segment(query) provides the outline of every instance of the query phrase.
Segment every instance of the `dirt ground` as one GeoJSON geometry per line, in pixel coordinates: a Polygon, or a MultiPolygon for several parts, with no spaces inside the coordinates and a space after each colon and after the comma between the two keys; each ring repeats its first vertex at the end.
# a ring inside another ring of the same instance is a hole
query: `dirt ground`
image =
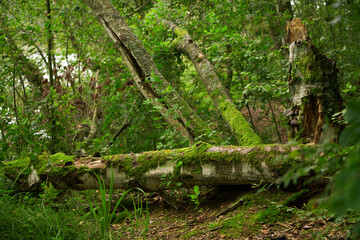
{"type": "MultiPolygon", "coordinates": [[[[259,191],[250,187],[222,187],[211,189],[202,189],[199,197],[200,203],[198,207],[184,195],[170,197],[153,194],[148,197],[150,217],[147,234],[147,239],[268,239],[276,240],[295,239],[349,239],[351,227],[354,223],[354,219],[337,219],[320,204],[313,200],[308,202],[310,195],[299,197],[286,206],[282,205],[286,199],[295,195],[293,193],[271,188],[263,188],[259,191]],[[233,204],[237,201],[237,206],[230,209],[228,213],[219,214],[233,204]]],[[[145,228],[141,224],[137,230],[128,220],[122,223],[112,224],[113,239],[140,239],[139,232],[145,228]]],[[[316,197],[322,196],[317,193],[316,197]]]]}

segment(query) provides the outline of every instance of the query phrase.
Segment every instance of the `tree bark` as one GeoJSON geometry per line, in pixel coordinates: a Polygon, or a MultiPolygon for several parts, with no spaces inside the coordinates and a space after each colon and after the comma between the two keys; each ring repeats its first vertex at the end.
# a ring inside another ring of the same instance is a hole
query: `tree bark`
{"type": "Polygon", "coordinates": [[[191,37],[186,30],[179,28],[178,26],[171,22],[163,20],[163,23],[173,31],[173,33],[177,35],[176,48],[181,52],[187,55],[194,65],[207,90],[219,112],[230,128],[237,141],[240,146],[250,146],[263,143],[261,139],[254,131],[233,102],[225,88],[222,84],[211,63],[202,51],[191,37]]]}
{"type": "Polygon", "coordinates": [[[309,42],[309,36],[306,27],[301,23],[300,19],[296,18],[287,25],[288,34],[287,39],[289,46],[289,57],[290,67],[289,86],[292,105],[291,109],[286,113],[289,118],[289,123],[292,129],[292,137],[315,143],[319,142],[323,133],[323,126],[327,120],[333,126],[338,127],[331,121],[334,114],[342,110],[343,104],[340,94],[338,78],[337,75],[338,71],[335,62],[319,52],[315,46],[309,42]]]}
{"type": "Polygon", "coordinates": [[[114,188],[125,189],[137,186],[149,191],[159,191],[173,188],[176,183],[181,182],[183,187],[190,187],[194,185],[203,186],[234,185],[262,183],[273,183],[289,169],[300,160],[295,158],[284,160],[277,160],[277,157],[285,156],[300,148],[282,145],[278,145],[253,147],[213,146],[204,142],[198,142],[191,147],[182,149],[147,152],[136,154],[122,154],[103,157],[85,157],[73,158],[60,153],[50,156],[38,156],[38,161],[32,161],[28,158],[8,162],[4,162],[6,175],[14,179],[22,172],[18,180],[22,184],[22,188],[25,189],[37,183],[38,185],[43,181],[49,181],[58,189],[95,189],[99,187],[96,178],[97,173],[109,186],[112,170],[114,174],[114,188]],[[166,184],[169,178],[165,176],[172,176],[170,185],[166,184]]]}
{"type": "Polygon", "coordinates": [[[83,0],[89,6],[95,14],[98,20],[103,26],[107,33],[114,42],[116,47],[120,52],[127,66],[130,71],[137,86],[146,99],[151,99],[153,105],[171,125],[175,127],[178,131],[193,144],[195,138],[214,143],[219,143],[222,141],[219,135],[215,134],[209,135],[212,131],[207,125],[195,112],[180,95],[161,74],[154,62],[142,44],[121,16],[116,8],[111,4],[109,0],[83,0]]]}

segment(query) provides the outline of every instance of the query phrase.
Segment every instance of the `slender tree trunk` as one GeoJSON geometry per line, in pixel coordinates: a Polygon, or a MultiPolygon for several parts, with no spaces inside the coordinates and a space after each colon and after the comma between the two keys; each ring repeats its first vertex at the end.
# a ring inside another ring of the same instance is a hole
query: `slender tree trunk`
{"type": "MultiPolygon", "coordinates": [[[[13,67],[12,85],[13,89],[13,105],[15,116],[15,121],[17,128],[18,126],[17,131],[18,131],[22,128],[19,125],[18,106],[17,107],[16,90],[16,65],[14,62],[13,67]]],[[[21,153],[22,143],[23,138],[21,132],[16,133],[19,135],[19,140],[15,146],[16,151],[19,155],[21,153]]]]}
{"type": "Polygon", "coordinates": [[[53,47],[53,36],[51,26],[51,5],[50,0],[46,0],[47,12],[47,28],[48,46],[48,51],[47,55],[48,59],[48,70],[50,86],[51,87],[53,88],[55,86],[54,82],[53,73],[53,63],[52,58],[53,50],[52,45],[53,47]]]}
{"type": "MultiPolygon", "coordinates": [[[[253,118],[250,107],[249,106],[248,102],[246,102],[245,105],[249,115],[251,125],[255,133],[257,133],[257,131],[254,123],[253,118]]],[[[245,95],[244,97],[246,98],[245,95]]]]}
{"type": "Polygon", "coordinates": [[[16,73],[15,75],[16,68],[14,63],[13,68],[13,74],[12,81],[13,93],[14,109],[16,124],[19,125],[18,113],[16,99],[16,83],[15,85],[16,77],[16,73]]]}
{"type": "Polygon", "coordinates": [[[273,108],[270,101],[269,102],[268,101],[272,117],[275,127],[275,128],[279,141],[280,144],[282,141],[280,132],[278,126],[276,119],[276,117],[274,113],[273,108]]]}
{"type": "Polygon", "coordinates": [[[46,0],[47,12],[47,19],[48,27],[47,25],[48,43],[48,51],[47,55],[48,59],[48,69],[49,79],[50,89],[50,93],[48,97],[50,97],[50,138],[49,149],[51,153],[55,153],[56,152],[55,148],[56,148],[57,139],[56,132],[56,119],[53,106],[53,89],[55,89],[55,84],[53,70],[53,58],[52,60],[53,52],[53,35],[51,25],[51,0],[46,0]]]}
{"type": "MultiPolygon", "coordinates": [[[[251,125],[255,133],[258,134],[253,118],[252,114],[251,109],[247,100],[248,96],[247,94],[243,94],[243,96],[245,100],[245,106],[248,112],[250,120],[251,125]]],[[[238,75],[238,80],[241,81],[242,85],[243,90],[245,88],[244,79],[239,77],[238,75]]]]}
{"type": "MultiPolygon", "coordinates": [[[[226,88],[228,94],[230,95],[233,78],[233,63],[230,57],[229,57],[226,62],[227,71],[226,78],[225,88],[226,88]]],[[[228,45],[226,45],[226,53],[230,55],[232,51],[232,48],[230,44],[228,45]]]]}
{"type": "Polygon", "coordinates": [[[24,109],[26,108],[27,102],[28,102],[27,97],[26,89],[23,77],[20,77],[21,84],[24,96],[24,109]]]}
{"type": "Polygon", "coordinates": [[[146,99],[151,100],[153,105],[172,126],[193,144],[195,138],[201,139],[213,143],[219,143],[223,140],[216,134],[208,135],[212,131],[207,125],[195,112],[162,75],[155,65],[154,62],[142,44],[120,15],[117,9],[111,4],[109,0],[83,0],[93,11],[108,34],[114,42],[116,47],[120,52],[127,66],[130,71],[137,86],[146,99]]]}
{"type": "Polygon", "coordinates": [[[97,71],[99,68],[98,64],[95,63],[95,62],[88,58],[86,58],[85,53],[86,53],[82,48],[78,41],[76,39],[74,35],[74,32],[71,26],[68,21],[69,21],[69,16],[70,15],[66,14],[63,19],[62,22],[67,31],[67,37],[70,41],[72,47],[76,52],[80,61],[82,61],[85,66],[90,68],[93,72],[97,71]]]}
{"type": "Polygon", "coordinates": [[[98,116],[97,118],[98,112],[98,106],[99,96],[100,94],[98,88],[98,77],[100,70],[97,70],[95,74],[94,80],[95,84],[93,96],[93,107],[92,112],[93,110],[93,117],[92,115],[91,120],[89,136],[87,139],[88,144],[90,144],[92,139],[95,139],[99,132],[98,129],[98,116]]]}
{"type": "MultiPolygon", "coordinates": [[[[270,26],[273,38],[274,38],[277,49],[281,49],[282,47],[286,47],[286,43],[285,39],[286,35],[286,31],[284,31],[283,27],[286,23],[286,22],[291,20],[292,19],[294,14],[292,9],[291,0],[277,0],[276,7],[277,15],[276,19],[271,26],[270,26]]],[[[288,57],[288,54],[285,49],[283,51],[288,57]]]]}

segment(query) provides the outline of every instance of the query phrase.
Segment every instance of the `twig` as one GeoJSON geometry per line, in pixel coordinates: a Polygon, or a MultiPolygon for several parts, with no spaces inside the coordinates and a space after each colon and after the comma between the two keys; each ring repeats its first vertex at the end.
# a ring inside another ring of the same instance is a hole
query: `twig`
{"type": "Polygon", "coordinates": [[[148,0],[148,1],[144,3],[144,4],[137,8],[131,13],[130,13],[127,15],[126,16],[128,19],[130,17],[138,11],[142,9],[144,7],[150,2],[152,1],[150,0],[148,0]]]}

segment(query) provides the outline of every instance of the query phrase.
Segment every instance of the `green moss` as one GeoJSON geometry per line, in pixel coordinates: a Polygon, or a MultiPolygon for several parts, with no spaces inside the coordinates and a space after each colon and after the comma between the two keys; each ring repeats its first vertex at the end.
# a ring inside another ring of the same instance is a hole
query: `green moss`
{"type": "Polygon", "coordinates": [[[280,205],[275,204],[270,206],[264,210],[257,213],[256,216],[256,221],[257,221],[264,224],[268,224],[272,223],[281,222],[291,217],[291,212],[288,208],[283,205],[279,204],[280,205]]]}
{"type": "Polygon", "coordinates": [[[118,154],[120,155],[114,155],[102,157],[104,158],[107,165],[108,166],[118,167],[120,168],[127,169],[131,168],[133,160],[134,157],[130,155],[118,154]]]}
{"type": "Polygon", "coordinates": [[[248,211],[250,207],[251,206],[247,206],[242,208],[241,212],[231,217],[227,218],[223,221],[217,224],[214,224],[210,225],[209,229],[212,229],[219,226],[221,227],[220,234],[226,234],[228,239],[229,238],[234,238],[238,239],[242,236],[248,236],[253,234],[259,231],[261,225],[259,224],[255,221],[256,215],[254,214],[249,214],[248,211]]]}
{"type": "Polygon", "coordinates": [[[63,165],[69,162],[74,163],[74,156],[69,156],[61,152],[57,153],[53,155],[50,155],[50,159],[52,163],[53,164],[63,164],[63,165]]]}
{"type": "Polygon", "coordinates": [[[107,163],[107,166],[115,166],[123,169],[129,177],[141,178],[143,174],[150,170],[164,165],[170,161],[176,162],[181,160],[184,164],[193,163],[197,163],[203,160],[205,152],[209,149],[212,145],[205,142],[196,142],[192,147],[173,150],[153,151],[145,152],[139,155],[136,160],[134,160],[135,156],[127,155],[116,155],[104,157],[107,163]]]}
{"type": "Polygon", "coordinates": [[[184,29],[177,27],[175,27],[174,30],[173,30],[176,35],[181,38],[182,37],[185,35],[188,35],[188,32],[184,29]]]}
{"type": "Polygon", "coordinates": [[[224,97],[219,99],[218,106],[219,110],[226,121],[229,125],[240,146],[252,146],[262,144],[262,140],[254,131],[250,125],[245,119],[240,112],[233,103],[227,102],[224,97]]]}
{"type": "Polygon", "coordinates": [[[219,89],[215,89],[211,94],[211,98],[212,98],[216,97],[220,95],[220,90],[219,89]]]}
{"type": "MultiPolygon", "coordinates": [[[[64,166],[69,163],[74,163],[74,156],[68,156],[65,154],[60,152],[53,155],[40,155],[38,156],[38,160],[34,162],[34,166],[38,173],[41,174],[47,171],[50,171],[53,166],[64,166]]],[[[60,170],[55,170],[55,172],[58,172],[60,170]]]]}
{"type": "Polygon", "coordinates": [[[139,178],[145,173],[152,169],[154,169],[165,164],[170,160],[176,161],[176,157],[178,156],[177,150],[165,150],[161,151],[153,151],[145,152],[139,155],[135,161],[136,156],[126,155],[116,155],[104,157],[107,163],[107,166],[115,166],[125,171],[127,175],[132,177],[139,178]]]}
{"type": "MultiPolygon", "coordinates": [[[[262,164],[265,162],[268,169],[278,175],[282,175],[292,166],[296,164],[301,160],[298,155],[291,155],[285,158],[278,156],[286,156],[292,152],[291,146],[280,145],[281,151],[270,145],[262,145],[255,147],[249,152],[246,154],[239,153],[238,151],[214,152],[206,152],[213,145],[203,142],[199,142],[189,148],[174,150],[172,157],[172,161],[182,161],[184,165],[214,162],[225,162],[223,161],[239,163],[247,162],[257,169],[260,173],[264,170],[262,164]],[[271,147],[270,152],[267,148],[271,147]]],[[[237,148],[237,147],[228,146],[222,148],[237,148]]]]}
{"type": "Polygon", "coordinates": [[[225,158],[228,162],[229,162],[236,159],[236,157],[234,157],[234,154],[231,154],[229,157],[229,154],[222,152],[205,152],[201,158],[201,160],[203,163],[210,162],[219,162],[224,161],[225,158]]]}
{"type": "Polygon", "coordinates": [[[258,147],[258,151],[249,154],[253,156],[249,156],[249,160],[247,160],[257,167],[258,166],[264,161],[269,168],[270,171],[277,173],[278,176],[285,174],[285,173],[289,168],[290,167],[300,162],[301,160],[300,158],[295,156],[291,157],[285,157],[287,158],[282,157],[292,152],[291,147],[287,146],[281,146],[284,150],[284,152],[277,150],[274,147],[271,151],[267,151],[264,149],[266,145],[258,147]]]}
{"type": "MultiPolygon", "coordinates": [[[[212,145],[208,143],[200,141],[188,148],[178,149],[180,150],[175,150],[175,154],[177,154],[177,156],[181,157],[181,161],[185,164],[192,163],[198,163],[202,160],[206,160],[204,158],[204,156],[206,152],[212,145]]],[[[177,160],[176,156],[175,159],[177,160]]]]}
{"type": "Polygon", "coordinates": [[[51,169],[51,172],[53,175],[62,177],[66,176],[70,173],[76,170],[76,167],[74,166],[65,166],[63,167],[58,167],[51,169]]]}
{"type": "Polygon", "coordinates": [[[200,162],[203,158],[204,154],[212,145],[205,142],[199,142],[195,143],[192,147],[179,149],[175,150],[169,150],[149,152],[144,153],[138,157],[137,162],[138,165],[133,169],[133,176],[141,177],[144,173],[150,170],[164,165],[169,161],[176,162],[180,160],[184,163],[182,164],[196,163],[200,162]]]}
{"type": "Polygon", "coordinates": [[[86,173],[91,172],[91,169],[86,166],[82,166],[78,168],[77,173],[80,175],[86,173]]]}
{"type": "Polygon", "coordinates": [[[297,199],[306,193],[310,192],[309,191],[309,189],[302,189],[302,190],[298,192],[291,195],[290,197],[283,201],[284,206],[285,205],[289,205],[289,204],[297,199]]]}
{"type": "Polygon", "coordinates": [[[256,221],[260,222],[261,223],[274,223],[283,221],[291,217],[292,213],[295,210],[287,207],[287,205],[309,191],[308,189],[304,189],[292,195],[278,204],[274,204],[270,206],[264,210],[257,213],[256,221]]]}
{"type": "Polygon", "coordinates": [[[68,156],[63,153],[57,153],[53,155],[40,155],[36,157],[32,160],[28,157],[7,162],[4,163],[5,169],[8,173],[16,174],[20,171],[28,167],[28,169],[22,173],[25,174],[30,174],[31,172],[30,166],[32,165],[37,171],[39,175],[46,172],[51,172],[57,175],[64,176],[76,168],[73,166],[66,166],[69,162],[72,163],[74,162],[74,156],[68,156]],[[56,165],[56,167],[52,167],[56,165]]]}
{"type": "Polygon", "coordinates": [[[133,171],[132,175],[136,178],[140,178],[143,174],[147,172],[151,169],[154,169],[160,166],[162,166],[169,161],[168,157],[170,157],[172,153],[172,151],[166,150],[164,151],[156,151],[143,153],[143,154],[139,156],[136,163],[137,165],[136,167],[132,169],[133,171]]]}
{"type": "MultiPolygon", "coordinates": [[[[277,173],[279,176],[284,174],[292,165],[299,163],[300,159],[298,155],[294,156],[290,156],[286,158],[281,158],[278,156],[284,156],[291,153],[292,151],[290,146],[280,145],[282,149],[281,151],[276,148],[269,145],[261,145],[254,148],[246,154],[242,154],[237,151],[231,153],[227,152],[205,152],[200,156],[197,159],[201,160],[201,162],[224,162],[225,159],[228,162],[236,162],[234,163],[248,162],[259,171],[261,172],[263,168],[262,165],[265,162],[270,171],[277,173]],[[264,148],[272,147],[270,151],[269,151],[264,148]]],[[[230,149],[234,147],[223,147],[230,149]]]]}
{"type": "Polygon", "coordinates": [[[7,172],[10,174],[18,174],[19,172],[24,170],[23,174],[29,174],[31,173],[30,164],[31,166],[31,161],[30,157],[27,156],[27,157],[19,159],[12,161],[5,161],[3,162],[6,173],[7,172]]]}
{"type": "Polygon", "coordinates": [[[310,46],[308,44],[304,43],[302,45],[298,46],[299,50],[297,51],[302,52],[306,53],[304,54],[295,60],[293,64],[293,76],[296,76],[293,80],[305,82],[303,83],[314,83],[322,81],[322,72],[320,64],[320,60],[317,59],[316,54],[309,50],[310,46]],[[300,76],[295,72],[300,71],[301,75],[300,76]]]}

